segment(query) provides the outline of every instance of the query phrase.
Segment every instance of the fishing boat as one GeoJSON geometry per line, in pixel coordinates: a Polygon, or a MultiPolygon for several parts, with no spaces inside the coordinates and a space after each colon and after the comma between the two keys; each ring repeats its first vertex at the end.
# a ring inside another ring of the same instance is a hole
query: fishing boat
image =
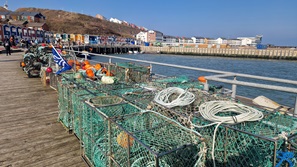
{"type": "MultiPolygon", "coordinates": [[[[297,93],[297,89],[287,87],[266,85],[248,82],[238,81],[238,77],[255,78],[265,80],[295,84],[295,81],[249,75],[156,62],[132,59],[107,55],[95,55],[108,58],[109,62],[91,62],[84,60],[79,60],[74,56],[79,52],[68,49],[69,55],[65,59],[72,59],[76,66],[84,66],[84,70],[74,67],[69,71],[60,75],[50,74],[51,82],[51,87],[57,90],[59,95],[58,99],[60,108],[59,119],[63,126],[77,137],[81,145],[81,156],[89,166],[146,166],[165,167],[182,166],[186,167],[231,166],[295,166],[297,151],[297,109],[280,110],[280,105],[267,105],[274,103],[263,97],[255,99],[242,98],[236,94],[236,85],[249,86],[280,91],[297,93]],[[200,76],[198,80],[193,81],[185,76],[165,76],[152,74],[152,65],[157,65],[182,68],[190,70],[211,72],[216,74],[209,76],[200,76]],[[232,84],[232,90],[227,90],[209,83],[212,81],[222,82],[232,84]],[[232,76],[235,80],[224,79],[232,76]]],[[[58,70],[53,66],[54,71],[58,70]]]]}

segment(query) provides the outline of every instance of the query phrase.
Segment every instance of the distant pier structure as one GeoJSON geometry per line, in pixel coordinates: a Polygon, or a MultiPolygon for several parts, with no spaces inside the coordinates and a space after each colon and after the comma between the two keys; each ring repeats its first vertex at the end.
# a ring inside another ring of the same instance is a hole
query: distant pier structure
{"type": "Polygon", "coordinates": [[[88,51],[92,53],[105,54],[125,54],[131,52],[140,52],[140,46],[130,45],[125,45],[121,46],[115,45],[77,45],[72,48],[76,51],[88,51]]]}
{"type": "Polygon", "coordinates": [[[161,47],[145,46],[141,46],[141,51],[145,52],[146,53],[155,53],[168,54],[187,55],[208,56],[226,57],[245,58],[249,58],[270,59],[278,59],[293,60],[297,60],[297,49],[293,48],[289,49],[280,48],[266,49],[251,49],[229,48],[196,48],[174,47],[161,47]]]}

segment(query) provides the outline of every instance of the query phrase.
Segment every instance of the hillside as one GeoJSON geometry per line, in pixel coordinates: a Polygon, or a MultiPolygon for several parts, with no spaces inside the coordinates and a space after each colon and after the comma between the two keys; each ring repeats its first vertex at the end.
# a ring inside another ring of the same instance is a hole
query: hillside
{"type": "Polygon", "coordinates": [[[25,12],[23,11],[32,12],[39,12],[46,16],[46,22],[49,26],[50,30],[54,32],[64,32],[69,34],[72,33],[84,34],[109,35],[113,35],[125,37],[132,37],[136,34],[140,32],[140,30],[136,28],[132,28],[127,26],[109,22],[110,21],[103,20],[87,15],[59,10],[55,10],[35,8],[20,8],[15,11],[18,12],[25,12]]]}

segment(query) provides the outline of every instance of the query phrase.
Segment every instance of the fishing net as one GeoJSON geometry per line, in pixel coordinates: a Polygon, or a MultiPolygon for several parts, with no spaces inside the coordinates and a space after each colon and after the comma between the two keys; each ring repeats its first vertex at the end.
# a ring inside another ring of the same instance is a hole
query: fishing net
{"type": "Polygon", "coordinates": [[[153,113],[140,113],[142,114],[126,115],[119,119],[114,119],[110,125],[110,131],[108,135],[97,139],[93,149],[93,160],[95,166],[106,166],[110,164],[112,166],[131,166],[135,167],[152,166],[170,167],[179,166],[203,166],[203,151],[204,146],[199,137],[180,127],[179,127],[168,119],[153,113]]]}
{"type": "Polygon", "coordinates": [[[122,96],[125,100],[130,102],[134,104],[143,109],[147,109],[147,108],[151,102],[154,98],[155,96],[155,92],[150,90],[144,89],[138,89],[129,92],[125,92],[122,96]]]}
{"type": "Polygon", "coordinates": [[[77,90],[73,92],[72,96],[73,114],[73,122],[74,132],[76,136],[80,139],[81,139],[81,132],[82,116],[82,112],[84,109],[84,101],[89,99],[92,98],[97,97],[106,96],[106,94],[98,91],[97,90],[87,89],[89,90],[82,89],[81,90],[77,90]]]}
{"type": "MultiPolygon", "coordinates": [[[[265,167],[274,166],[280,161],[276,157],[277,151],[286,147],[284,138],[279,135],[285,132],[289,133],[294,129],[296,129],[296,119],[294,122],[290,116],[277,114],[265,113],[266,114],[265,118],[259,121],[241,123],[233,125],[221,125],[219,126],[214,138],[214,134],[215,126],[204,127],[195,129],[209,141],[207,142],[208,152],[206,158],[206,166],[213,166],[213,162],[211,154],[212,150],[212,145],[215,144],[214,147],[215,162],[216,166],[263,166],[265,167]],[[215,138],[215,143],[212,142],[215,138]]],[[[211,122],[207,121],[201,117],[193,117],[193,123],[201,126],[210,124],[211,122]]],[[[232,115],[230,112],[226,115],[232,115]]]]}
{"type": "Polygon", "coordinates": [[[117,63],[115,67],[115,75],[119,81],[123,81],[127,83],[133,83],[148,82],[150,78],[150,67],[138,65],[135,64],[130,62],[125,62],[121,63],[117,63]]]}
{"type": "Polygon", "coordinates": [[[112,96],[103,96],[101,97],[95,97],[90,99],[85,103],[83,104],[83,108],[81,116],[81,121],[82,119],[81,125],[82,141],[84,145],[83,154],[90,162],[94,164],[100,163],[94,160],[93,161],[94,153],[102,158],[106,157],[107,149],[103,143],[100,148],[101,149],[106,151],[102,152],[94,149],[94,146],[98,145],[102,142],[108,141],[108,136],[111,130],[109,128],[110,120],[120,118],[124,115],[131,114],[139,113],[140,109],[128,103],[123,103],[122,99],[118,97],[112,96]]]}

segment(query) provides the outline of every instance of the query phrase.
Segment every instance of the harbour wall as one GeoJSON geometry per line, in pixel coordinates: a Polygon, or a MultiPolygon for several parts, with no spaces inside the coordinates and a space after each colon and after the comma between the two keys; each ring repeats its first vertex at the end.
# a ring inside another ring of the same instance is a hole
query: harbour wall
{"type": "Polygon", "coordinates": [[[140,50],[146,53],[153,53],[168,54],[189,55],[211,56],[227,57],[246,58],[251,58],[272,59],[280,59],[293,60],[297,60],[297,50],[289,49],[265,49],[261,50],[257,49],[251,49],[219,48],[196,48],[174,47],[161,47],[145,46],[141,46],[140,50]]]}
{"type": "Polygon", "coordinates": [[[79,45],[81,46],[75,45],[77,46],[73,46],[73,49],[77,51],[84,51],[82,50],[90,51],[90,48],[92,48],[92,53],[105,54],[125,54],[130,52],[128,51],[136,51],[140,52],[140,46],[130,45],[123,46],[113,45],[79,45]]]}

